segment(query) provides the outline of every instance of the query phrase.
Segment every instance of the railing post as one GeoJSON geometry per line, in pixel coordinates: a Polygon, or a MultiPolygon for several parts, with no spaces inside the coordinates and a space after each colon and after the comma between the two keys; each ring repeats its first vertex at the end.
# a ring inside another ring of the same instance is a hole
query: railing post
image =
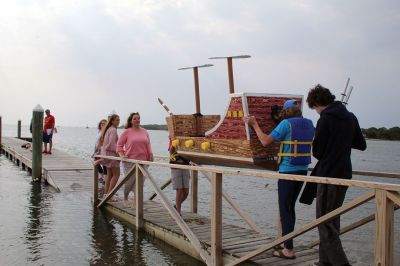
{"type": "Polygon", "coordinates": [[[198,171],[196,170],[191,170],[191,178],[192,176],[191,183],[191,212],[193,213],[197,213],[198,209],[198,171]]]}
{"type": "Polygon", "coordinates": [[[98,191],[99,185],[98,187],[99,178],[99,174],[97,166],[94,166],[93,186],[93,207],[97,207],[97,206],[99,202],[98,195],[98,191]]]}
{"type": "Polygon", "coordinates": [[[375,190],[376,209],[375,222],[376,222],[375,237],[375,266],[393,266],[394,235],[394,205],[392,201],[387,198],[387,191],[380,189],[375,190]]]}
{"type": "Polygon", "coordinates": [[[143,183],[144,185],[143,178],[144,174],[143,174],[139,168],[140,167],[136,167],[136,184],[135,193],[136,203],[135,201],[136,207],[136,227],[137,231],[141,230],[143,228],[144,224],[143,201],[143,183]]]}
{"type": "Polygon", "coordinates": [[[17,133],[17,138],[20,139],[21,137],[21,120],[18,120],[17,133]]]}
{"type": "Polygon", "coordinates": [[[219,266],[223,264],[222,251],[222,173],[213,173],[212,180],[212,193],[211,204],[212,204],[211,213],[211,265],[215,266],[219,266]]]}
{"type": "Polygon", "coordinates": [[[43,133],[43,109],[39,104],[33,109],[32,130],[32,177],[33,181],[40,181],[42,174],[42,155],[43,133]]]}

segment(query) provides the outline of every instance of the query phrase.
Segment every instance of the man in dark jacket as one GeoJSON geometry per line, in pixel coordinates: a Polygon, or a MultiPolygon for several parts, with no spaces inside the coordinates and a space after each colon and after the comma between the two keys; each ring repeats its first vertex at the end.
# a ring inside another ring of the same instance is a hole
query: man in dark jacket
{"type": "MultiPolygon", "coordinates": [[[[339,101],[334,101],[335,97],[329,90],[319,84],[308,92],[307,102],[310,108],[315,110],[320,114],[320,118],[317,123],[314,141],[313,142],[313,155],[318,161],[311,175],[323,177],[352,179],[351,148],[362,150],[366,150],[366,143],[361,131],[357,118],[339,101]]],[[[322,224],[318,227],[320,239],[319,254],[319,262],[315,265],[333,265],[335,266],[350,265],[344,251],[339,237],[340,227],[340,216],[327,222],[322,224]]],[[[335,185],[322,184],[318,184],[317,192],[316,215],[318,218],[342,206],[345,196],[348,187],[335,185]]]]}

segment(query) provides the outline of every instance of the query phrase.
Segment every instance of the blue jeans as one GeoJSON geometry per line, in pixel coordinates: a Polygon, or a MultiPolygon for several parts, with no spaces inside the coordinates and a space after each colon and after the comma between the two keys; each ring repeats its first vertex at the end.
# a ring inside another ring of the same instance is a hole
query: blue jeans
{"type": "MultiPolygon", "coordinates": [[[[295,210],[295,204],[299,194],[303,185],[303,181],[278,180],[278,196],[280,219],[282,227],[282,234],[283,236],[293,232],[295,224],[296,217],[295,210]]],[[[306,170],[301,171],[285,172],[280,172],[283,174],[308,175],[306,170]]],[[[289,240],[284,243],[285,248],[289,249],[293,249],[293,240],[289,240]]]]}

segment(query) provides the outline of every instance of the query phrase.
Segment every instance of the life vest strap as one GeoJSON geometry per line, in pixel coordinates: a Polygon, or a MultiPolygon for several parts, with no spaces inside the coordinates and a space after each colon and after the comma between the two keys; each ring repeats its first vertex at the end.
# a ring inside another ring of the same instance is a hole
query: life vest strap
{"type": "Polygon", "coordinates": [[[305,145],[312,145],[312,141],[306,142],[308,141],[298,141],[294,140],[296,141],[280,141],[281,144],[290,144],[288,145],[292,144],[305,145]]]}
{"type": "Polygon", "coordinates": [[[311,153],[296,153],[298,154],[294,153],[278,153],[279,158],[280,157],[285,156],[297,157],[304,156],[311,156],[311,153]]]}

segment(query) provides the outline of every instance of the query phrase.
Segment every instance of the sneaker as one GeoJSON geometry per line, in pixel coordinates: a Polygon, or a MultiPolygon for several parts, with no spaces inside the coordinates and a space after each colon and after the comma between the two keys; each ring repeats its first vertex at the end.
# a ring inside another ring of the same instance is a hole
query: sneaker
{"type": "Polygon", "coordinates": [[[48,151],[47,154],[52,154],[51,151],[48,151]]]}
{"type": "Polygon", "coordinates": [[[46,154],[47,154],[47,151],[44,151],[41,153],[46,154]]]}

